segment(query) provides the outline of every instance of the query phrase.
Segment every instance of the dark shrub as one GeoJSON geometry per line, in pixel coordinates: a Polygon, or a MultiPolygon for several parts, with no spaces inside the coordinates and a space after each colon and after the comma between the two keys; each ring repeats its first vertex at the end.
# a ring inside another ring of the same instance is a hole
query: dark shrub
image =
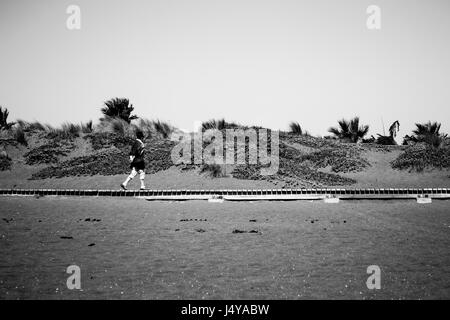
{"type": "Polygon", "coordinates": [[[63,144],[55,142],[51,142],[51,143],[40,146],[31,150],[24,155],[26,164],[28,165],[45,164],[56,163],[59,161],[59,157],[64,157],[74,148],[74,144],[63,144]]]}
{"type": "Polygon", "coordinates": [[[290,132],[291,133],[299,135],[302,135],[303,133],[303,131],[299,123],[297,122],[292,122],[289,124],[290,132]]]}
{"type": "Polygon", "coordinates": [[[348,121],[344,119],[338,121],[339,127],[337,128],[333,127],[329,129],[329,132],[335,135],[339,139],[344,140],[355,143],[359,140],[364,138],[364,136],[368,133],[369,129],[369,125],[359,125],[359,117],[356,117],[348,121]]]}
{"type": "Polygon", "coordinates": [[[0,171],[3,171],[10,170],[12,164],[12,160],[6,155],[0,155],[0,171]]]}
{"type": "Polygon", "coordinates": [[[202,173],[206,173],[212,178],[216,178],[223,177],[222,169],[220,165],[216,164],[204,164],[201,168],[200,172],[202,173]]]}
{"type": "Polygon", "coordinates": [[[101,111],[105,116],[113,118],[118,118],[123,120],[129,124],[132,120],[139,118],[135,115],[130,114],[135,110],[132,104],[130,106],[129,100],[125,98],[114,98],[104,102],[105,107],[102,108],[101,111]]]}
{"type": "Polygon", "coordinates": [[[436,148],[429,145],[423,144],[420,144],[408,147],[398,158],[394,160],[391,164],[393,168],[402,170],[406,169],[418,171],[422,171],[427,168],[435,168],[439,169],[450,168],[450,148],[436,148]]]}
{"type": "Polygon", "coordinates": [[[5,129],[7,130],[11,128],[14,124],[15,123],[9,123],[7,120],[9,113],[8,109],[3,109],[1,105],[0,108],[0,129],[5,129]]]}
{"type": "Polygon", "coordinates": [[[18,127],[14,129],[14,138],[18,143],[23,145],[26,146],[28,145],[27,139],[26,138],[25,133],[21,126],[18,126],[18,127]]]}

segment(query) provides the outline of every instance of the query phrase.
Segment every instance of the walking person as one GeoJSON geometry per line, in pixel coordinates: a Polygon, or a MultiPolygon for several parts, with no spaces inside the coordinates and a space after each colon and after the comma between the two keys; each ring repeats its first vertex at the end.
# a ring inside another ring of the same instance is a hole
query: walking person
{"type": "Polygon", "coordinates": [[[132,170],[130,174],[126,179],[121,185],[121,188],[125,190],[127,189],[127,185],[139,172],[139,176],[141,185],[140,189],[143,190],[145,189],[144,178],[145,180],[145,163],[144,158],[145,146],[143,142],[144,136],[141,131],[136,131],[136,139],[132,146],[131,150],[129,154],[130,158],[130,163],[131,161],[130,167],[132,170]]]}

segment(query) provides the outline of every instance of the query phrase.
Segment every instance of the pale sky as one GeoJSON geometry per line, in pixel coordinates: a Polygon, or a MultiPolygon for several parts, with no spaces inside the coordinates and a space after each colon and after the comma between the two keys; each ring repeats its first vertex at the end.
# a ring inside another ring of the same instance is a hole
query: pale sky
{"type": "Polygon", "coordinates": [[[103,101],[113,97],[128,97],[135,107],[137,115],[147,118],[165,120],[180,128],[189,129],[198,121],[224,117],[228,120],[250,125],[259,125],[275,129],[287,129],[289,121],[296,121],[313,134],[327,134],[328,127],[336,125],[338,119],[360,115],[362,122],[371,125],[370,134],[382,133],[381,119],[385,121],[386,130],[395,119],[401,121],[400,136],[409,134],[415,123],[436,120],[442,123],[442,131],[450,132],[450,0],[339,0],[154,0],[150,1],[72,0],[0,0],[0,105],[9,109],[11,120],[21,119],[58,125],[65,121],[75,122],[99,119],[103,101]],[[81,30],[67,30],[67,7],[73,4],[81,8],[81,30]],[[381,9],[381,30],[367,30],[368,5],[378,5],[381,9]]]}

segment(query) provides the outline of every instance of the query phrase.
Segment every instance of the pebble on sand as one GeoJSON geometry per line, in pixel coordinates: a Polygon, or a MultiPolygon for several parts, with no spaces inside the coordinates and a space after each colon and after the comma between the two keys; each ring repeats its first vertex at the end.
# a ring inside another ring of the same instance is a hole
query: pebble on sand
{"type": "Polygon", "coordinates": [[[236,229],[232,231],[233,234],[246,233],[251,233],[260,234],[260,231],[256,230],[253,230],[255,229],[249,231],[236,229]]]}

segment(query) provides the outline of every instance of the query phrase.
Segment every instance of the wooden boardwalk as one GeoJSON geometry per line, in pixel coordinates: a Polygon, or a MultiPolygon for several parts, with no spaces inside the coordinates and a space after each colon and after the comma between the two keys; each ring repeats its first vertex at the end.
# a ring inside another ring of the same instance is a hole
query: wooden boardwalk
{"type": "Polygon", "coordinates": [[[273,200],[315,200],[335,198],[342,199],[415,199],[419,198],[442,199],[450,199],[450,188],[366,188],[362,189],[320,188],[314,188],[308,189],[304,188],[302,189],[255,189],[245,190],[241,189],[235,190],[228,189],[224,190],[172,190],[168,189],[164,190],[100,190],[78,189],[0,189],[0,195],[7,196],[70,196],[93,197],[132,197],[143,198],[149,200],[210,200],[219,199],[236,201],[273,200]]]}

